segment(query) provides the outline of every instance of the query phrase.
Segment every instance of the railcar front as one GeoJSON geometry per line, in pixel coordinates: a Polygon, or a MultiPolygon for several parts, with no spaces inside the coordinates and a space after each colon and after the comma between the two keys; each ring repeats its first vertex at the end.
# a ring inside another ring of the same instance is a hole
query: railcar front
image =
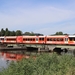
{"type": "Polygon", "coordinates": [[[75,35],[69,35],[68,38],[69,39],[68,42],[69,45],[75,45],[75,35]]]}

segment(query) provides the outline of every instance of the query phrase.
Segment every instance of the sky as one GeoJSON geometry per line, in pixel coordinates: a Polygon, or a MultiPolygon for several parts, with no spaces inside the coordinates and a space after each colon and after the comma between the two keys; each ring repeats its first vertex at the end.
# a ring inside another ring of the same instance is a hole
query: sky
{"type": "Polygon", "coordinates": [[[46,35],[55,34],[57,32],[62,31],[63,33],[74,34],[75,34],[75,0],[0,0],[0,31],[2,28],[4,29],[8,28],[11,31],[21,30],[24,34],[24,32],[29,32],[40,33],[46,35]]]}

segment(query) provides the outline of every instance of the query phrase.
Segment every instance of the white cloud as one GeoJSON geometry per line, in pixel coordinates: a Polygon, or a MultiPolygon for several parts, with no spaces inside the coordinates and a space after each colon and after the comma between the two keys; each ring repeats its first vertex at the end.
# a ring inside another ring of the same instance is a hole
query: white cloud
{"type": "Polygon", "coordinates": [[[16,7],[12,9],[1,10],[4,12],[0,12],[0,27],[5,28],[6,28],[6,27],[11,29],[12,27],[12,29],[17,28],[21,29],[25,27],[26,26],[30,27],[28,26],[32,25],[32,27],[35,27],[35,25],[39,25],[43,26],[44,24],[47,25],[45,24],[50,24],[54,25],[53,28],[48,28],[50,27],[43,28],[45,27],[38,29],[40,30],[35,29],[35,32],[39,32],[40,34],[40,32],[45,34],[49,34],[50,31],[50,35],[52,33],[56,33],[54,32],[58,31],[58,27],[60,32],[60,30],[65,31],[66,31],[67,28],[67,31],[70,27],[72,30],[71,25],[68,29],[67,26],[69,25],[66,25],[64,29],[63,26],[61,29],[61,23],[59,28],[58,25],[54,24],[54,23],[66,21],[70,20],[74,18],[75,18],[75,12],[71,10],[61,9],[61,7],[59,8],[54,7],[50,6],[38,6],[40,7],[28,8],[16,8],[16,7]]]}
{"type": "Polygon", "coordinates": [[[21,24],[28,25],[36,25],[41,24],[52,23],[59,22],[71,19],[75,17],[74,14],[74,12],[69,10],[65,10],[52,7],[48,6],[48,7],[43,6],[45,7],[41,7],[29,9],[23,9],[19,8],[21,9],[18,9],[14,8],[16,9],[11,9],[11,11],[8,10],[8,13],[0,13],[0,25],[5,25],[3,26],[8,25],[23,25],[21,24]]]}
{"type": "Polygon", "coordinates": [[[34,32],[39,33],[41,33],[47,35],[55,34],[57,32],[62,31],[64,33],[71,34],[75,34],[75,23],[68,22],[70,23],[66,22],[68,23],[57,24],[59,25],[55,24],[53,26],[44,28],[41,29],[41,28],[34,31],[34,32]]]}

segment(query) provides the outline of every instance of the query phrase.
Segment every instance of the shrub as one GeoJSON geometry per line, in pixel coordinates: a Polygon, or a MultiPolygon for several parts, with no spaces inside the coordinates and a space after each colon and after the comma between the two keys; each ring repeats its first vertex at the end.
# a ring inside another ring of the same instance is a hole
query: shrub
{"type": "Polygon", "coordinates": [[[1,72],[0,71],[0,75],[75,75],[75,58],[73,56],[67,55],[62,56],[55,54],[57,53],[51,54],[46,53],[46,54],[37,55],[36,59],[34,59],[31,57],[28,59],[22,59],[22,60],[15,63],[13,62],[10,63],[9,67],[1,72]]]}

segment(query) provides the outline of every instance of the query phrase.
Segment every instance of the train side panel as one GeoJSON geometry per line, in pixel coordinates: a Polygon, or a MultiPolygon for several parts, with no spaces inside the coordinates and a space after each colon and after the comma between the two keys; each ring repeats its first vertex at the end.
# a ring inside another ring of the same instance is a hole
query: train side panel
{"type": "Polygon", "coordinates": [[[16,40],[17,36],[5,36],[5,41],[3,42],[8,43],[16,43],[16,40]]]}
{"type": "Polygon", "coordinates": [[[23,43],[32,44],[40,44],[45,43],[45,36],[23,36],[23,43]]]}
{"type": "Polygon", "coordinates": [[[47,36],[46,39],[46,44],[68,44],[68,36],[47,36]]]}

